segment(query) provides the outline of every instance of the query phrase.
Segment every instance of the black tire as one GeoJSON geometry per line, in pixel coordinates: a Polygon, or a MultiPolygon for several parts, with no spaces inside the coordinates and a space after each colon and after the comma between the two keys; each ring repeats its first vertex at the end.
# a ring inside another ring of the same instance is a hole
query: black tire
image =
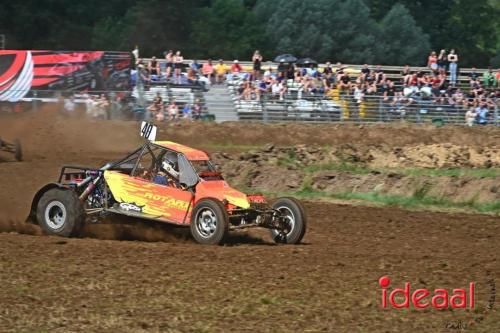
{"type": "Polygon", "coordinates": [[[22,161],[23,156],[22,151],[20,140],[16,139],[14,141],[14,151],[15,157],[17,161],[22,161]]]}
{"type": "Polygon", "coordinates": [[[220,244],[224,241],[228,233],[229,219],[224,206],[218,199],[208,198],[199,201],[194,207],[191,217],[191,223],[190,227],[192,236],[198,243],[203,244],[215,245],[220,244]]]}
{"type": "Polygon", "coordinates": [[[293,219],[293,225],[290,231],[286,235],[286,237],[280,237],[279,231],[274,229],[271,230],[271,235],[274,241],[278,243],[296,244],[300,243],[305,234],[307,225],[307,218],[305,209],[301,203],[301,202],[294,198],[288,197],[278,198],[273,204],[272,207],[276,209],[289,216],[293,219]]]}
{"type": "Polygon", "coordinates": [[[49,190],[42,195],[37,205],[37,221],[44,232],[50,235],[56,235],[66,237],[74,237],[78,236],[84,224],[85,218],[85,210],[75,191],[57,188],[49,190]]]}

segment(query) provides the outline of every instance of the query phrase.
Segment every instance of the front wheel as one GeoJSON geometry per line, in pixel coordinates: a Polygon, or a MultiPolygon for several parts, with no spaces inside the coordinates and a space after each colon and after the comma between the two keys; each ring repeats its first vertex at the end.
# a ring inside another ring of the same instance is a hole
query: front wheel
{"type": "Polygon", "coordinates": [[[198,243],[214,245],[222,243],[227,235],[228,231],[229,221],[225,208],[221,202],[217,199],[207,198],[199,201],[194,207],[191,218],[191,223],[190,227],[192,236],[198,243]]]}
{"type": "Polygon", "coordinates": [[[271,229],[271,235],[274,241],[278,243],[296,244],[300,242],[305,234],[306,231],[307,219],[304,207],[296,198],[283,197],[285,198],[280,198],[275,201],[272,206],[275,210],[279,211],[285,219],[285,226],[284,230],[271,229]]]}
{"type": "Polygon", "coordinates": [[[73,237],[78,235],[85,221],[85,213],[83,205],[74,191],[58,188],[53,188],[44,193],[40,199],[37,206],[37,219],[38,223],[45,233],[52,235],[57,235],[65,237],[73,237]]]}

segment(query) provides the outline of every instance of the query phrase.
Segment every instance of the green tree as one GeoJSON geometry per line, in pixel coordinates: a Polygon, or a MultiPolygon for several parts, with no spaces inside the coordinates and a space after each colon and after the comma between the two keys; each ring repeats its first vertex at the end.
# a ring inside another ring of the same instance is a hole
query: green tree
{"type": "Polygon", "coordinates": [[[459,56],[459,63],[463,66],[479,66],[486,67],[492,56],[494,56],[499,38],[498,31],[499,27],[498,22],[500,15],[500,11],[490,5],[489,0],[457,0],[452,10],[451,16],[448,22],[448,29],[450,32],[448,43],[448,47],[457,49],[459,56]]]}
{"type": "Polygon", "coordinates": [[[197,15],[198,19],[193,21],[192,30],[191,41],[195,48],[196,54],[200,57],[204,57],[234,59],[249,59],[255,49],[259,49],[262,45],[264,41],[264,30],[261,24],[257,20],[255,14],[244,6],[243,2],[239,0],[215,0],[211,7],[202,8],[197,15]]]}
{"type": "Polygon", "coordinates": [[[402,65],[407,63],[412,64],[424,64],[426,56],[430,48],[429,38],[417,24],[406,7],[401,4],[396,4],[387,13],[381,22],[381,27],[383,39],[384,53],[381,62],[385,64],[402,65]]]}
{"type": "MultiPolygon", "coordinates": [[[[332,59],[348,62],[373,62],[377,59],[380,50],[377,43],[379,32],[378,26],[374,20],[370,18],[369,10],[361,0],[344,1],[336,0],[319,0],[312,3],[296,0],[279,0],[273,13],[266,24],[266,31],[272,44],[275,45],[274,52],[279,53],[289,52],[301,57],[306,56],[315,57],[321,61],[332,59]]],[[[258,2],[256,9],[269,13],[271,7],[262,5],[258,2]]]]}

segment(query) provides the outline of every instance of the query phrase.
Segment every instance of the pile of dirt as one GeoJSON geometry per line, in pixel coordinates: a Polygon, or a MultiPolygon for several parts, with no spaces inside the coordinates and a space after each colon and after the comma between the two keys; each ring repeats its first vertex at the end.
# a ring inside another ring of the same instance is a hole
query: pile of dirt
{"type": "Polygon", "coordinates": [[[226,176],[228,180],[238,186],[246,188],[257,188],[263,191],[276,192],[296,191],[307,186],[314,190],[332,193],[361,193],[376,192],[393,195],[411,196],[417,194],[449,199],[456,202],[474,201],[480,203],[494,202],[500,200],[500,177],[490,177],[417,175],[405,174],[406,168],[430,168],[434,169],[449,168],[500,168],[500,156],[498,148],[479,148],[446,144],[421,145],[404,147],[390,147],[386,145],[363,145],[345,144],[333,147],[298,145],[294,147],[279,147],[269,144],[264,149],[245,152],[239,154],[221,153],[212,154],[213,159],[226,176]]]}

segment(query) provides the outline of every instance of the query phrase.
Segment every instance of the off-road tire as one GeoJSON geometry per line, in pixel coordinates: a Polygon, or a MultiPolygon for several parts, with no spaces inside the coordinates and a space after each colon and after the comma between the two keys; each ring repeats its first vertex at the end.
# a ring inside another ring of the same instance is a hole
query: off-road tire
{"type": "Polygon", "coordinates": [[[272,205],[273,208],[293,215],[294,223],[292,230],[286,235],[286,239],[279,238],[279,232],[276,230],[271,230],[271,235],[274,241],[278,243],[296,244],[300,243],[305,234],[307,225],[307,217],[305,209],[300,201],[294,198],[288,197],[284,197],[276,200],[272,205]]]}
{"type": "Polygon", "coordinates": [[[199,201],[194,207],[191,217],[191,223],[190,228],[192,236],[198,243],[202,244],[215,245],[223,243],[223,242],[227,236],[229,227],[229,219],[225,207],[219,200],[212,198],[207,198],[199,201]],[[204,213],[209,221],[203,223],[200,219],[200,218],[204,213]],[[216,222],[211,231],[209,227],[204,228],[207,224],[211,224],[212,222],[216,222]]]}
{"type": "Polygon", "coordinates": [[[85,222],[85,211],[82,203],[74,191],[60,188],[55,188],[49,190],[42,195],[37,205],[37,222],[45,233],[51,235],[56,235],[64,237],[74,237],[78,236],[85,222]]]}

